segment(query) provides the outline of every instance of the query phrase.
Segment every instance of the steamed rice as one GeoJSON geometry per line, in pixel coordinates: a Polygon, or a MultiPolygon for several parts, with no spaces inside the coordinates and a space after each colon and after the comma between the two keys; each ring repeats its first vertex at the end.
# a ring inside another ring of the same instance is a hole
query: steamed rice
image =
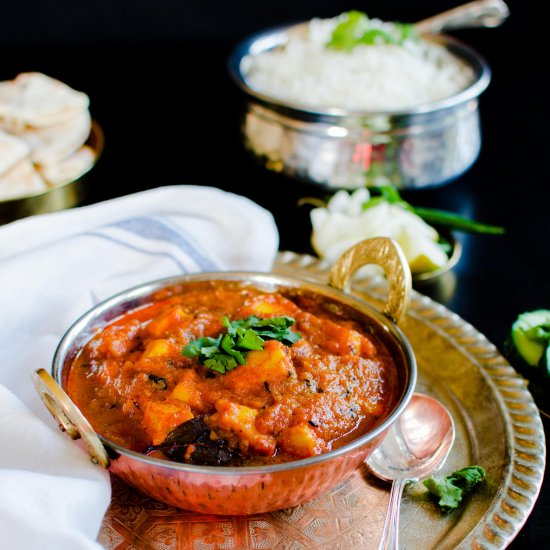
{"type": "Polygon", "coordinates": [[[365,111],[388,111],[403,110],[449,97],[469,86],[475,77],[470,66],[450,53],[446,48],[433,42],[408,40],[402,45],[386,44],[358,45],[351,52],[329,49],[325,47],[340,19],[323,19],[314,19],[298,32],[290,32],[288,42],[283,47],[249,56],[244,60],[242,68],[248,85],[257,91],[280,100],[318,108],[340,108],[365,111]]]}

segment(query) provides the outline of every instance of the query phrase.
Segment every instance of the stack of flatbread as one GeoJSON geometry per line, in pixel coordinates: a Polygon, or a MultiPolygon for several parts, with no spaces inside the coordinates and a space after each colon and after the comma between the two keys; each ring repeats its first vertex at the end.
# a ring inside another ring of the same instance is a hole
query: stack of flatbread
{"type": "Polygon", "coordinates": [[[95,152],[84,144],[90,135],[91,121],[88,96],[71,88],[63,83],[40,73],[22,73],[11,81],[0,82],[0,201],[8,199],[33,195],[75,179],[91,167],[95,159],[95,152]]]}

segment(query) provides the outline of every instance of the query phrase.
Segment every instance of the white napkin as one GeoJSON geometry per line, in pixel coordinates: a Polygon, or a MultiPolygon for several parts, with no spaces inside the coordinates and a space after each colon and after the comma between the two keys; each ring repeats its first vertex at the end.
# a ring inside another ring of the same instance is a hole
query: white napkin
{"type": "Polygon", "coordinates": [[[57,343],[71,323],[93,305],[118,291],[148,281],[181,273],[230,269],[264,271],[270,270],[278,247],[278,235],[272,216],[257,205],[242,197],[208,187],[174,186],[145,192],[78,209],[25,219],[0,228],[0,548],[34,548],[58,550],[99,549],[95,540],[110,499],[110,486],[108,474],[90,462],[85,451],[60,432],[34,390],[29,373],[41,367],[49,371],[57,343]]]}

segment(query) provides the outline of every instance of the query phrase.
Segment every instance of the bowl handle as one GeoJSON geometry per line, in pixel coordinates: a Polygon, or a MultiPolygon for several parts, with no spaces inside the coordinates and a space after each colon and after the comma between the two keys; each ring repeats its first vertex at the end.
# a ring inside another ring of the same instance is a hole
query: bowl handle
{"type": "Polygon", "coordinates": [[[361,241],[344,252],[330,271],[329,284],[333,287],[345,291],[349,285],[350,278],[360,268],[368,264],[374,264],[383,268],[389,283],[389,293],[383,312],[388,318],[397,323],[403,318],[409,303],[412,284],[411,272],[403,252],[398,243],[392,239],[384,237],[377,237],[361,241]]]}
{"type": "Polygon", "coordinates": [[[106,468],[110,465],[110,461],[104,446],[91,426],[70,398],[50,374],[43,369],[38,369],[31,375],[36,389],[46,407],[58,423],[61,430],[66,432],[73,439],[82,438],[88,449],[92,462],[106,468]]]}

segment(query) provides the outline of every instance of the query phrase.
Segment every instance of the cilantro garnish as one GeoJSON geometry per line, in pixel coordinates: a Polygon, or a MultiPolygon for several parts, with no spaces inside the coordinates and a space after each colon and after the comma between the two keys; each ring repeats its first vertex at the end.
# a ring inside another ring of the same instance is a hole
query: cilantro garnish
{"type": "Polygon", "coordinates": [[[235,334],[239,336],[245,331],[251,331],[257,334],[263,340],[277,340],[287,345],[291,345],[296,342],[301,338],[300,334],[296,332],[290,331],[290,327],[296,322],[291,316],[282,316],[263,319],[254,316],[250,316],[245,319],[230,322],[224,317],[224,326],[228,327],[228,332],[231,336],[235,334]]]}
{"type": "Polygon", "coordinates": [[[192,341],[183,349],[182,354],[187,357],[197,357],[200,363],[210,369],[223,374],[237,367],[246,363],[246,352],[254,350],[262,350],[266,340],[277,340],[286,345],[291,345],[299,340],[301,336],[298,332],[294,332],[289,329],[296,322],[292,317],[284,316],[261,319],[255,316],[250,316],[246,318],[231,321],[225,315],[221,321],[227,332],[220,334],[217,338],[207,337],[202,337],[192,341]]]}
{"type": "Polygon", "coordinates": [[[352,10],[341,15],[341,22],[334,28],[330,41],[325,45],[329,48],[351,52],[358,45],[363,44],[367,45],[384,44],[389,44],[402,45],[407,40],[417,40],[418,36],[415,31],[413,25],[393,22],[382,27],[378,24],[373,23],[371,19],[363,12],[352,10]]]}
{"type": "Polygon", "coordinates": [[[479,483],[484,479],[486,475],[485,471],[482,467],[473,465],[456,471],[445,477],[439,477],[433,476],[425,480],[423,483],[432,495],[439,498],[438,504],[442,511],[447,513],[455,510],[462,499],[463,495],[469,492],[479,483]]]}

